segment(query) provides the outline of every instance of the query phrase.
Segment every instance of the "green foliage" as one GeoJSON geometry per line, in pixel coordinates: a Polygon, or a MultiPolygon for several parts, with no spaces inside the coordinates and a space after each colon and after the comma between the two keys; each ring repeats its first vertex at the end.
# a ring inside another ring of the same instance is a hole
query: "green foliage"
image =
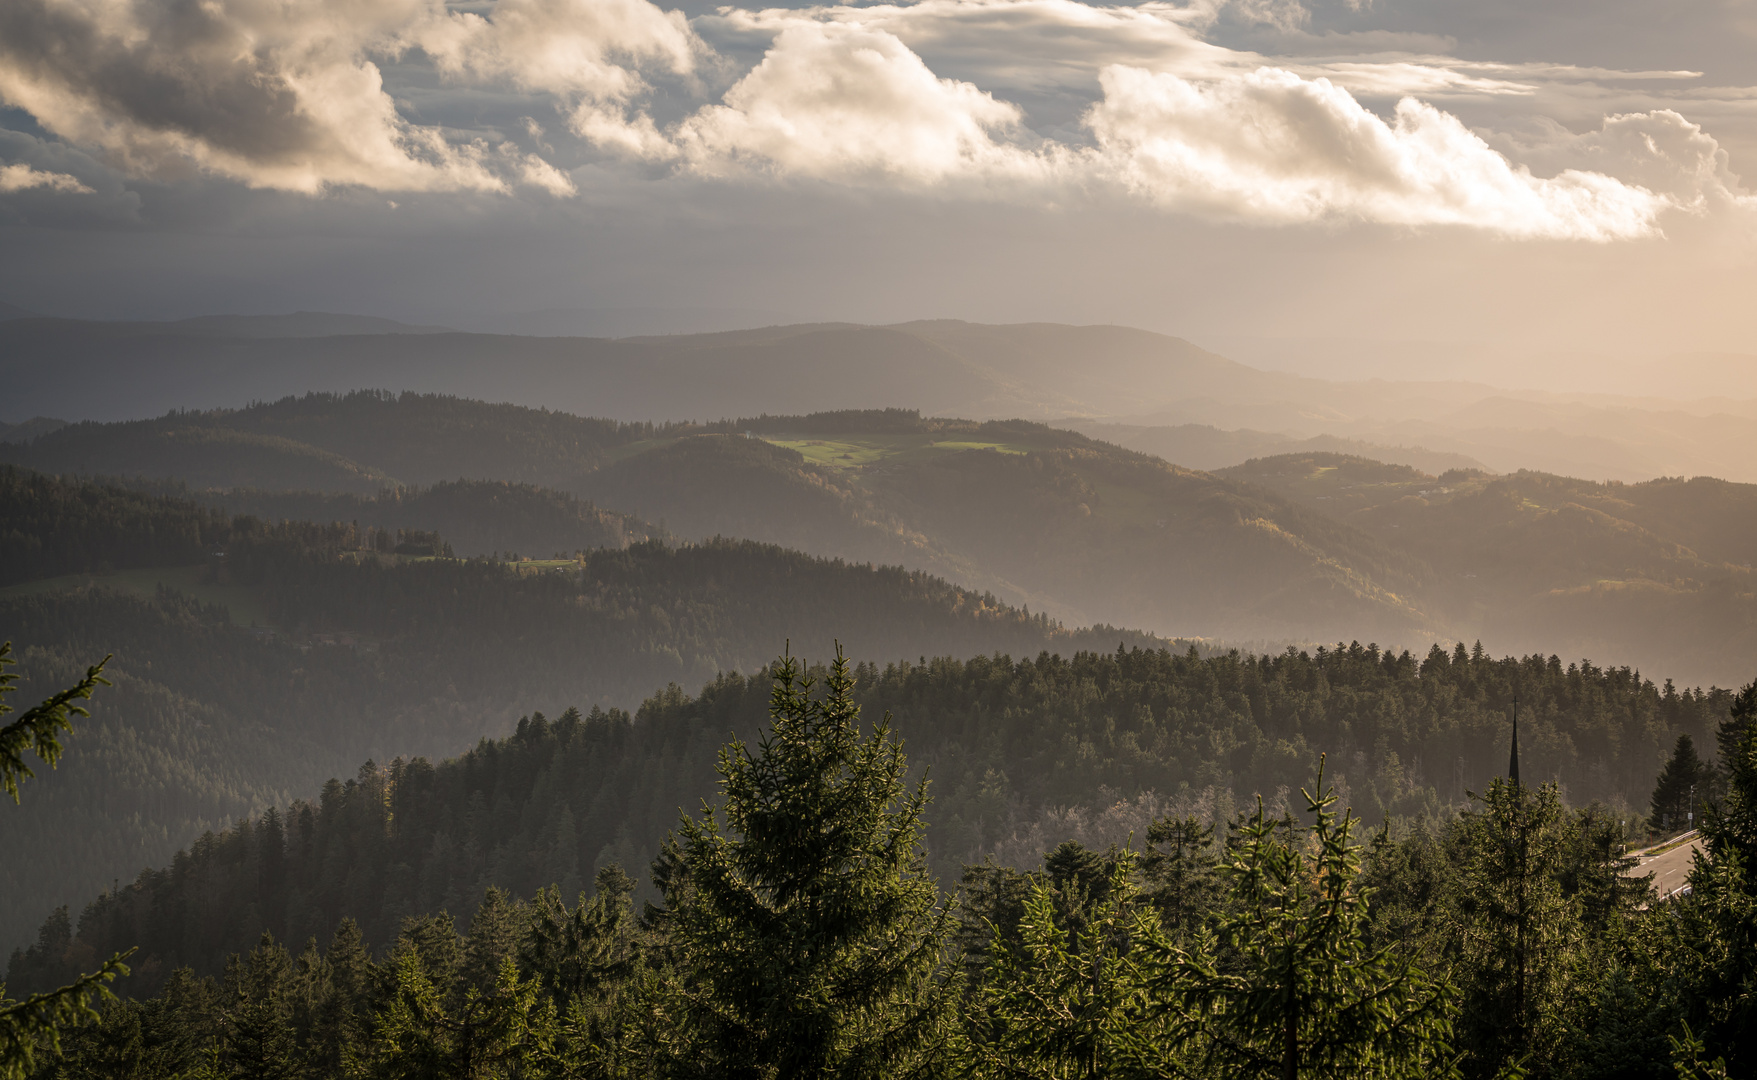
{"type": "Polygon", "coordinates": [[[1221,904],[1224,884],[1219,872],[1219,860],[1212,851],[1214,826],[1193,816],[1166,818],[1153,822],[1146,835],[1147,849],[1140,862],[1141,876],[1146,885],[1144,897],[1158,911],[1162,925],[1176,937],[1194,931],[1221,904]]]}
{"type": "MultiPolygon", "coordinates": [[[[1520,694],[1522,755],[1533,775],[1558,775],[1582,798],[1648,791],[1665,730],[1713,728],[1732,695],[1676,695],[1669,701],[1628,672],[1454,653],[1422,661],[1356,646],[1263,657],[1143,649],[854,667],[855,697],[869,716],[890,712],[917,768],[931,768],[937,784],[928,840],[929,867],[946,887],[1014,837],[1054,827],[1049,810],[1083,804],[1108,787],[1105,805],[1146,791],[1263,790],[1296,784],[1318,745],[1346,762],[1356,800],[1407,813],[1439,807],[1502,766],[1511,694],[1520,694]],[[1446,763],[1437,790],[1411,784],[1416,760],[1446,763]]],[[[751,739],[767,719],[768,684],[761,673],[719,676],[692,697],[672,688],[649,699],[634,716],[617,710],[528,716],[517,734],[484,743],[452,762],[403,761],[348,774],[282,813],[278,845],[261,817],[215,830],[178,857],[76,912],[76,947],[97,956],[140,944],[143,993],[180,966],[218,975],[227,955],[249,950],[265,927],[289,942],[328,937],[343,917],[355,917],[368,940],[390,941],[407,913],[460,909],[490,883],[525,897],[554,882],[574,891],[609,863],[640,866],[661,846],[678,810],[714,795],[716,750],[728,732],[751,739]],[[267,886],[260,868],[280,853],[280,886],[267,886]],[[260,921],[241,927],[238,913],[255,910],[260,921]]],[[[140,649],[158,674],[185,665],[225,693],[225,712],[165,711],[182,723],[173,746],[224,747],[233,758],[118,758],[117,773],[174,776],[170,790],[145,789],[146,806],[189,805],[187,820],[211,823],[236,803],[199,803],[182,785],[225,783],[277,746],[320,746],[330,762],[362,738],[361,710],[384,732],[431,738],[444,714],[369,695],[341,700],[375,671],[441,678],[438,659],[413,647],[394,650],[395,665],[339,649],[287,655],[195,623],[108,621],[121,657],[140,649]],[[216,732],[250,707],[272,726],[216,732]],[[224,681],[233,664],[263,676],[224,681]]],[[[699,554],[650,552],[652,578],[719,589],[742,565],[699,554]]],[[[77,972],[59,961],[66,949],[19,952],[10,973],[17,987],[48,988],[77,972]]],[[[544,662],[559,669],[618,663],[628,644],[605,640],[594,655],[570,657],[564,640],[544,662]]],[[[1017,912],[1030,884],[996,877],[997,898],[1017,912]]],[[[491,628],[534,649],[550,647],[512,620],[491,628]]],[[[1144,890],[1157,890],[1155,850],[1169,850],[1169,839],[1143,853],[1144,890]]],[[[978,922],[959,934],[969,952],[986,950],[989,930],[978,922]]],[[[136,717],[151,715],[133,680],[119,680],[136,717]]],[[[84,843],[46,822],[41,845],[84,843]]],[[[807,595],[834,595],[829,577],[807,580],[807,595]]],[[[1408,939],[1424,950],[1448,939],[1416,933],[1408,939]]],[[[483,674],[460,669],[443,675],[454,686],[483,674]]],[[[1443,853],[1421,863],[1438,874],[1452,863],[1443,853]]],[[[1008,852],[1026,867],[1038,852],[1008,852]]],[[[81,813],[71,795],[59,812],[81,813]]]]}
{"type": "Polygon", "coordinates": [[[732,1077],[904,1077],[931,1074],[943,1054],[950,989],[940,978],[951,919],[921,861],[922,812],[927,802],[925,781],[911,793],[904,784],[906,762],[885,721],[862,737],[850,665],[839,654],[826,675],[822,698],[790,655],[774,667],[769,728],[754,754],[736,739],[719,756],[724,803],[682,823],[682,850],[691,890],[672,918],[678,968],[662,992],[683,1026],[670,1067],[675,1074],[732,1077]]]}
{"type": "Polygon", "coordinates": [[[965,1009],[969,1054],[977,1071],[988,1076],[1041,1080],[1111,1077],[1161,1070],[1172,1072],[1188,1021],[1167,1024],[1150,1002],[1134,946],[1148,936],[1148,911],[1133,883],[1134,855],[1126,852],[1114,859],[1100,898],[1081,909],[1077,921],[1045,877],[1036,880],[1013,933],[994,923],[993,942],[978,993],[965,1009]]]}
{"type": "Polygon", "coordinates": [[[1672,756],[1657,779],[1651,799],[1651,827],[1658,831],[1672,831],[1690,827],[1702,799],[1706,801],[1709,771],[1698,757],[1690,734],[1679,734],[1672,756]]]}
{"type": "Polygon", "coordinates": [[[1458,977],[1472,1019],[1462,1038],[1472,1075],[1495,1076],[1508,1062],[1526,1068],[1551,1052],[1564,1025],[1567,1000],[1575,988],[1582,933],[1576,900],[1565,893],[1559,877],[1569,841],[1567,816],[1555,784],[1536,789],[1497,779],[1483,796],[1483,807],[1467,816],[1462,841],[1467,850],[1457,902],[1460,931],[1458,977]]]}
{"type": "Polygon", "coordinates": [[[502,961],[490,986],[468,985],[461,994],[444,992],[444,983],[425,967],[417,950],[404,951],[394,968],[394,987],[375,1024],[372,1038],[358,1067],[368,1076],[399,1080],[469,1080],[518,1075],[518,1064],[543,1050],[545,1032],[554,1007],[543,1001],[534,980],[522,979],[511,957],[502,961]]]}
{"type": "Polygon", "coordinates": [[[1757,1053],[1749,1036],[1757,1027],[1757,682],[1743,689],[1719,735],[1728,787],[1723,801],[1709,808],[1702,827],[1706,850],[1698,854],[1690,876],[1690,894],[1670,904],[1676,916],[1664,922],[1656,946],[1662,1005],[1696,1033],[1685,1037],[1725,1061],[1730,1075],[1745,1076],[1757,1067],[1757,1053]]]}
{"type": "Polygon", "coordinates": [[[187,500],[126,491],[111,486],[71,483],[11,466],[0,466],[0,573],[0,587],[68,574],[145,567],[197,565],[206,558],[209,548],[229,535],[232,522],[224,515],[187,500]]]}
{"type": "Polygon", "coordinates": [[[1255,813],[1243,823],[1222,867],[1234,900],[1188,948],[1153,934],[1146,943],[1155,968],[1149,984],[1174,1001],[1180,1024],[1198,1034],[1206,1057],[1230,1075],[1333,1078],[1356,1077],[1413,1078],[1451,1074],[1452,990],[1415,967],[1408,951],[1396,944],[1372,947],[1365,897],[1357,885],[1360,868],[1352,811],[1338,821],[1320,764],[1316,797],[1301,789],[1312,824],[1298,831],[1291,814],[1279,820],[1269,817],[1260,798],[1255,813]]]}
{"type": "MultiPolygon", "coordinates": [[[[0,726],[0,787],[18,804],[20,779],[36,776],[23,759],[26,752],[34,753],[42,762],[52,768],[57,764],[63,749],[59,739],[60,733],[72,731],[71,717],[89,716],[89,712],[75,702],[90,700],[97,685],[111,685],[101,673],[111,657],[88,669],[85,677],[73,686],[59,692],[21,714],[17,719],[0,726]]],[[[18,662],[12,658],[12,643],[0,643],[0,718],[13,712],[3,697],[15,690],[16,673],[6,670],[18,662]]]]}
{"type": "Polygon", "coordinates": [[[0,1080],[20,1080],[29,1075],[40,1052],[60,1049],[63,1030],[99,1016],[90,1003],[93,997],[106,1001],[112,996],[107,984],[129,972],[124,953],[107,960],[98,970],[82,976],[65,986],[14,1001],[4,997],[4,984],[0,984],[0,1080]]]}
{"type": "MultiPolygon", "coordinates": [[[[67,985],[34,994],[18,1002],[7,997],[5,984],[0,982],[0,1080],[20,1080],[30,1072],[41,1050],[58,1051],[63,1030],[97,1016],[90,1000],[114,998],[107,984],[129,973],[125,953],[115,954],[97,970],[80,976],[67,985]]],[[[86,710],[73,702],[90,699],[96,686],[109,683],[101,674],[105,661],[89,668],[83,680],[25,711],[18,719],[0,727],[0,784],[17,804],[20,778],[35,777],[22,758],[27,750],[53,768],[62,752],[59,734],[72,731],[71,716],[88,716],[86,710]]],[[[18,676],[5,669],[17,662],[11,659],[11,642],[0,644],[0,717],[15,711],[4,702],[4,695],[16,689],[12,684],[18,676]]]]}
{"type": "Polygon", "coordinates": [[[223,981],[229,1024],[222,1052],[224,1067],[231,1075],[266,1080],[294,1080],[302,1073],[293,1025],[293,960],[285,948],[265,932],[258,947],[245,956],[232,958],[223,981]]]}

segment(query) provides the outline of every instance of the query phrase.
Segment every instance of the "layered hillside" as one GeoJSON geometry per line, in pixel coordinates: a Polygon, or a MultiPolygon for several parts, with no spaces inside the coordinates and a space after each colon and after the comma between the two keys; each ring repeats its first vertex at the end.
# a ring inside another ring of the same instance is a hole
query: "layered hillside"
{"type": "MultiPolygon", "coordinates": [[[[813,554],[919,568],[1071,621],[1137,625],[1172,635],[1283,640],[1427,640],[1440,630],[1419,599],[1427,569],[1363,534],[1270,493],[1039,424],[926,419],[905,410],[756,418],[713,425],[625,425],[448,398],[365,394],[316,395],[243,409],[109,425],[79,424],[0,455],[46,470],[171,477],[194,488],[359,491],[368,476],[431,484],[453,468],[473,477],[552,484],[690,539],[735,536],[776,543],[813,554]],[[281,445],[305,438],[271,466],[225,453],[215,433],[281,445]],[[192,431],[214,449],[205,460],[182,455],[192,431]],[[313,463],[344,455],[352,471],[345,477],[313,463]],[[158,439],[179,450],[154,452],[158,439]]],[[[549,554],[548,543],[508,539],[519,551],[549,554]]],[[[456,520],[421,524],[456,536],[456,520]]],[[[231,505],[233,495],[201,496],[231,505]]]]}
{"type": "Polygon", "coordinates": [[[451,754],[506,728],[520,712],[562,701],[625,708],[666,684],[697,685],[729,670],[753,670],[788,648],[812,657],[830,654],[838,640],[861,655],[888,660],[932,655],[1061,652],[1150,640],[1138,633],[1099,628],[1077,632],[919,573],[818,559],[766,545],[730,540],[675,547],[650,540],[538,563],[434,558],[444,543],[429,534],[391,534],[355,526],[226,518],[182,500],[98,485],[15,476],[0,492],[8,548],[53,552],[30,566],[32,578],[0,590],[0,636],[22,649],[23,696],[47,694],[108,653],[117,687],[94,703],[92,720],[69,743],[69,765],[41,777],[0,838],[0,936],[13,941],[53,906],[164,859],[203,830],[303,791],[368,757],[451,754]],[[158,552],[158,567],[117,562],[130,552],[158,552]],[[83,518],[41,511],[55,506],[84,506],[83,518]]]}
{"type": "Polygon", "coordinates": [[[1703,478],[1668,478],[1638,484],[1596,483],[1532,472],[1495,476],[1467,469],[1434,475],[1347,455],[1297,453],[1254,460],[1220,474],[1275,490],[1369,534],[1435,569],[1430,602],[1461,633],[1517,648],[1545,648],[1568,655],[1595,655],[1635,664],[1678,681],[1736,680],[1757,654],[1757,486],[1703,478]]]}

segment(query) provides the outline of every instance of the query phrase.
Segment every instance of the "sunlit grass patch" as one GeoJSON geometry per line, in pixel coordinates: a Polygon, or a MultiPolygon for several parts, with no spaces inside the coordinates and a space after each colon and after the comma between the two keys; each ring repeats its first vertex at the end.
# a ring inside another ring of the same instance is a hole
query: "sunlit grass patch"
{"type": "Polygon", "coordinates": [[[990,450],[1011,454],[1026,454],[1035,447],[1011,443],[965,440],[935,440],[931,436],[910,434],[831,438],[813,438],[797,436],[764,436],[766,442],[800,452],[808,463],[836,468],[857,468],[886,462],[910,462],[934,455],[974,450],[990,450]]]}

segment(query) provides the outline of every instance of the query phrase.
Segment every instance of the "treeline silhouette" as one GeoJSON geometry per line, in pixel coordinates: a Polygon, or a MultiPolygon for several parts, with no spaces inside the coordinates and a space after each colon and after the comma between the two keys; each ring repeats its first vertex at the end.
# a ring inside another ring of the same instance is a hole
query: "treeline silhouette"
{"type": "MultiPolygon", "coordinates": [[[[1211,787],[1242,793],[1298,789],[1321,752],[1367,819],[1443,815],[1505,768],[1513,696],[1518,695],[1525,778],[1556,782],[1576,804],[1606,803],[1605,814],[1634,831],[1675,732],[1711,742],[1733,705],[1731,693],[1663,690],[1622,671],[1437,649],[1423,661],[1358,645],[1278,656],[1200,655],[1156,649],[861,665],[852,670],[852,693],[869,715],[889,714],[914,766],[935,782],[927,865],[948,886],[1047,810],[1153,790],[1170,795],[1211,787]]],[[[648,699],[634,715],[614,709],[527,716],[512,735],[436,765],[420,758],[365,765],[349,780],[330,779],[316,800],[292,802],[208,834],[166,866],[90,903],[74,922],[62,915],[43,928],[46,954],[96,955],[139,944],[145,987],[181,965],[210,975],[266,928],[285,940],[326,937],[343,917],[355,919],[372,942],[386,943],[412,913],[464,909],[490,885],[526,896],[553,882],[571,894],[607,865],[643,866],[685,811],[715,796],[715,754],[729,734],[752,739],[767,717],[770,668],[749,676],[722,673],[693,697],[673,687],[648,699]]],[[[27,965],[11,978],[36,985],[27,965]]]]}
{"type": "Polygon", "coordinates": [[[177,410],[155,419],[106,424],[87,422],[69,425],[23,445],[0,445],[0,460],[49,472],[179,478],[196,487],[242,487],[340,491],[371,495],[389,479],[404,484],[431,484],[460,478],[504,480],[564,488],[580,473],[596,467],[608,450],[670,432],[674,426],[620,422],[433,394],[365,390],[346,393],[309,393],[237,409],[177,410]]]}
{"type": "Polygon", "coordinates": [[[921,852],[927,803],[889,723],[861,723],[856,686],[885,676],[838,661],[809,680],[789,657],[731,696],[767,696],[768,724],[728,745],[696,724],[669,734],[722,750],[699,780],[716,791],[711,807],[686,811],[652,857],[643,904],[621,861],[601,860],[586,893],[580,824],[564,793],[610,800],[618,750],[667,725],[652,715],[530,717],[515,735],[440,766],[405,761],[327,786],[321,800],[247,821],[88,907],[75,936],[64,911],[10,965],[14,982],[54,981],[122,940],[144,942],[128,1000],[107,1005],[99,1022],[64,1034],[64,1053],[41,1062],[37,1076],[85,1077],[124,1061],[134,1076],[681,1077],[685,1076],[1260,1077],[1733,1077],[1751,1068],[1757,895],[1746,870],[1757,848],[1757,683],[1738,694],[1714,729],[1723,794],[1708,815],[1689,893],[1663,903],[1631,869],[1625,825],[1604,806],[1569,809],[1557,784],[1493,779],[1462,811],[1371,834],[1337,800],[1323,761],[1295,801],[1212,818],[1163,816],[1125,848],[1059,844],[1031,867],[965,866],[961,904],[934,885],[921,852]],[[462,932],[450,911],[473,911],[462,932]]]}

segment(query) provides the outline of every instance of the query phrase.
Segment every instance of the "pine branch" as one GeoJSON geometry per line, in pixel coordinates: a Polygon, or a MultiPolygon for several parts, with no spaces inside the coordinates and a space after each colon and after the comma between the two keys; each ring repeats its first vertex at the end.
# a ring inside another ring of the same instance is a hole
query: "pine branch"
{"type": "Polygon", "coordinates": [[[125,961],[135,949],[111,957],[101,968],[57,989],[33,995],[21,1001],[7,1002],[0,993],[0,1080],[22,1080],[34,1071],[36,1058],[40,1051],[59,1052],[61,1030],[100,1017],[89,1001],[94,995],[101,1001],[115,1000],[107,985],[116,978],[130,973],[125,961]]]}
{"type": "MultiPolygon", "coordinates": [[[[0,785],[16,804],[19,800],[19,779],[36,777],[34,771],[25,764],[23,754],[33,752],[52,769],[64,751],[58,735],[72,732],[71,716],[89,716],[88,711],[74,702],[90,699],[97,685],[112,685],[101,673],[111,657],[107,656],[98,664],[89,668],[84,679],[24,712],[19,718],[0,729],[0,785]]],[[[0,644],[0,697],[14,690],[12,684],[19,676],[4,669],[17,663],[12,657],[12,644],[0,644]]],[[[0,699],[0,715],[14,711],[0,699]]]]}

